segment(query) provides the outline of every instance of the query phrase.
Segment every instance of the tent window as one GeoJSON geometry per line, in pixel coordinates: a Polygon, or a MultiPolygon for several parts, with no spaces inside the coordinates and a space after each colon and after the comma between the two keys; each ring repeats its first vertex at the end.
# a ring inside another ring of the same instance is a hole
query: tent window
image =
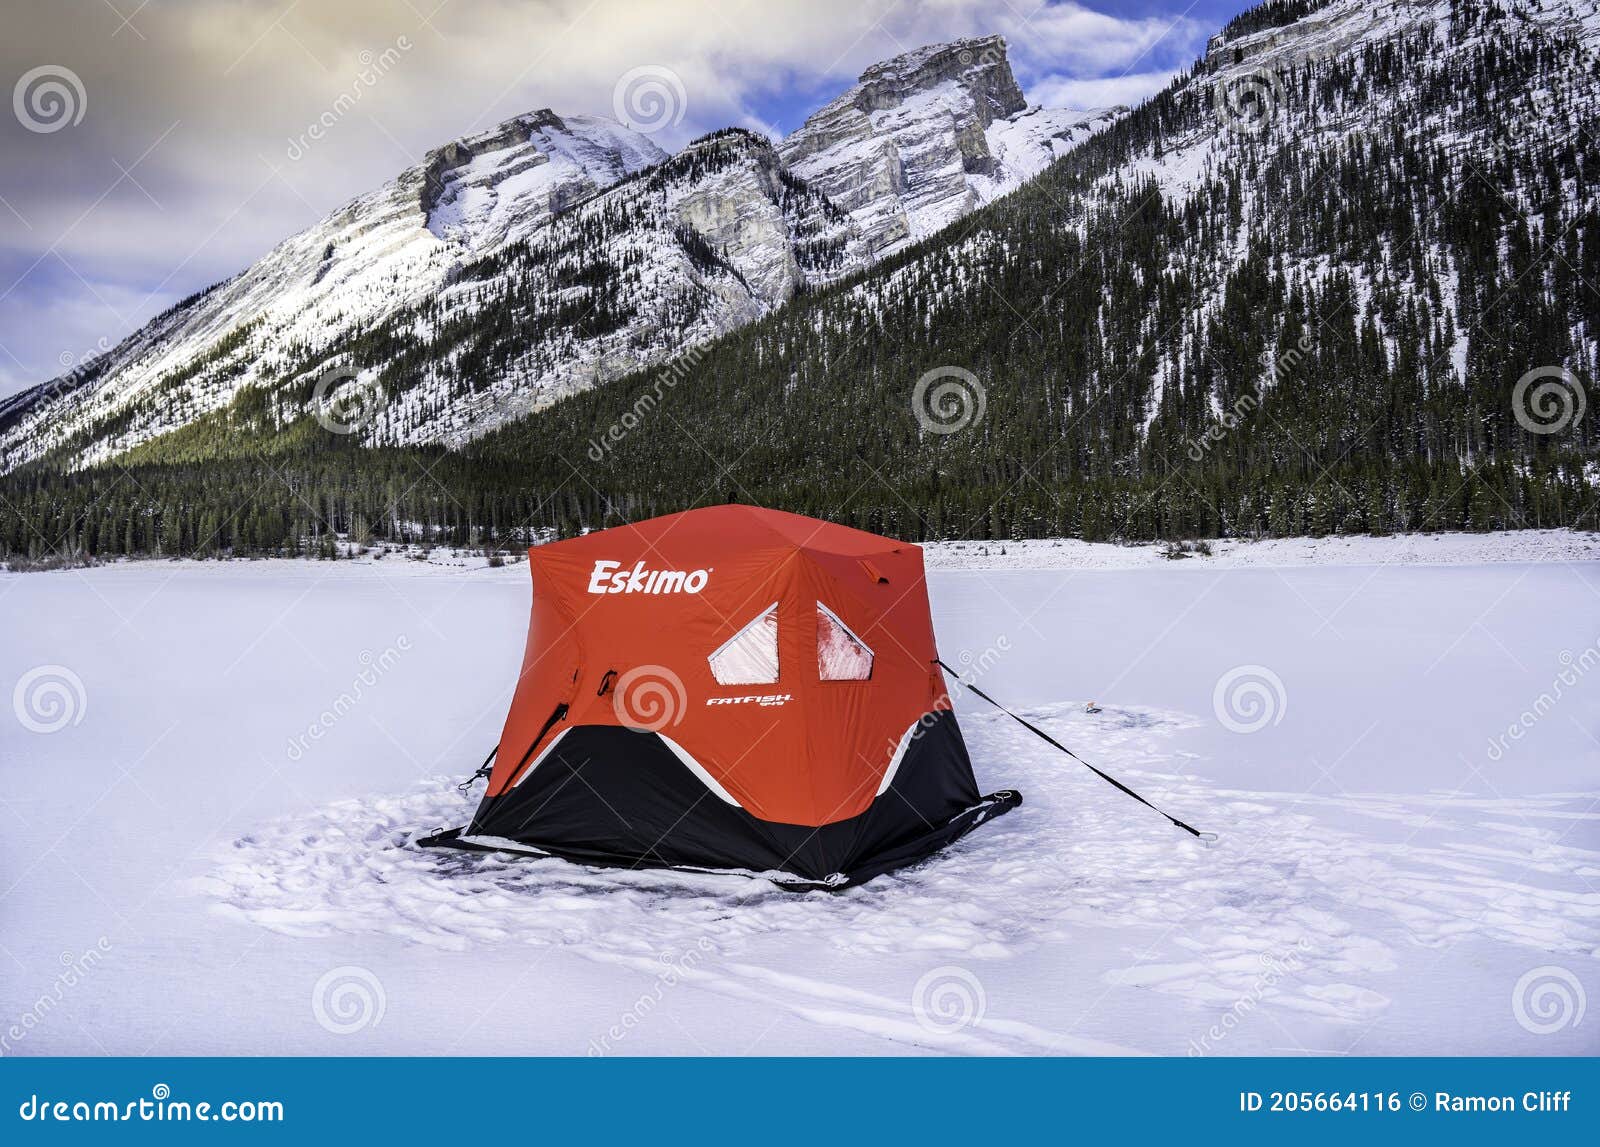
{"type": "Polygon", "coordinates": [[[778,604],[774,602],[708,657],[711,673],[719,684],[726,685],[775,683],[778,679],[778,604]]]}
{"type": "Polygon", "coordinates": [[[819,601],[817,607],[817,651],[819,677],[825,681],[863,681],[870,679],[874,655],[870,648],[845,625],[842,620],[819,601]]]}

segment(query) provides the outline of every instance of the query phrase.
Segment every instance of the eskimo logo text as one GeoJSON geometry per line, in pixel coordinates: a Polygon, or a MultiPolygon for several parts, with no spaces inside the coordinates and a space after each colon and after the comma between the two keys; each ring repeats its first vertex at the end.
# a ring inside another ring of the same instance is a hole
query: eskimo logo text
{"type": "Polygon", "coordinates": [[[710,571],[706,568],[689,571],[648,569],[641,559],[631,570],[623,568],[619,562],[602,560],[595,562],[587,588],[589,594],[644,593],[648,594],[699,593],[707,583],[710,571]]]}

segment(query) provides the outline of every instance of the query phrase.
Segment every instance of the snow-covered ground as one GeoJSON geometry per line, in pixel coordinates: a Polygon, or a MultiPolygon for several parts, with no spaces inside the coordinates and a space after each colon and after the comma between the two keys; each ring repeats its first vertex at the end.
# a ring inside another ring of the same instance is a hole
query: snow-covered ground
{"type": "Polygon", "coordinates": [[[1600,559],[1600,533],[1562,529],[1545,529],[1473,534],[1459,533],[1415,534],[1387,536],[1347,535],[1251,540],[1227,539],[1206,541],[1210,554],[1181,550],[1182,557],[1169,556],[1167,545],[1151,543],[1126,545],[1086,542],[1076,539],[1035,539],[1001,542],[974,541],[940,542],[924,546],[929,569],[1121,569],[1160,566],[1196,569],[1286,567],[1321,565],[1451,565],[1512,562],[1582,561],[1600,559]]]}
{"type": "Polygon", "coordinates": [[[967,696],[957,702],[982,785],[1023,790],[1025,805],[923,865],[840,894],[793,895],[741,877],[588,870],[561,862],[422,852],[406,844],[417,832],[463,821],[473,801],[454,789],[495,740],[521,653],[528,569],[406,561],[146,563],[0,578],[0,681],[14,703],[0,721],[0,1052],[69,1053],[1191,1053],[1600,1053],[1600,1024],[1582,1009],[1600,994],[1600,574],[1593,535],[1545,534],[1214,545],[1216,556],[1168,562],[1154,550],[1044,543],[932,548],[930,577],[942,654],[1095,762],[1221,840],[1207,849],[967,696]]]}

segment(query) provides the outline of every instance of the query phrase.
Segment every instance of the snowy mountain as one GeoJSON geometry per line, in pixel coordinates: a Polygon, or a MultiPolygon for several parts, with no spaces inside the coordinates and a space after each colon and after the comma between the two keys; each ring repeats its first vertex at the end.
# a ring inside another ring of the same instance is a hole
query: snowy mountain
{"type": "Polygon", "coordinates": [[[343,206],[323,221],[282,243],[247,270],[178,304],[80,372],[15,396],[0,407],[0,469],[8,469],[55,448],[83,462],[101,459],[225,404],[242,387],[280,380],[319,351],[366,329],[395,309],[433,296],[469,263],[533,232],[559,211],[666,157],[648,138],[599,117],[560,117],[546,110],[510,119],[493,130],[440,147],[388,184],[343,206]]]}
{"type": "MultiPolygon", "coordinates": [[[[909,537],[1175,537],[1504,528],[1593,522],[1600,489],[1600,432],[1591,409],[1600,356],[1600,8],[1593,0],[1368,2],[1274,0],[1230,22],[1189,75],[1078,145],[1028,184],[868,274],[799,301],[695,362],[695,386],[674,396],[673,416],[695,433],[633,435],[611,452],[557,527],[679,509],[707,490],[909,537]]],[[[554,490],[569,474],[539,454],[572,455],[627,408],[638,382],[583,395],[479,442],[461,480],[517,458],[525,487],[554,490]]]]}
{"type": "Polygon", "coordinates": [[[603,117],[534,112],[435,150],[420,164],[277,247],[249,269],[171,309],[85,369],[0,403],[0,473],[44,456],[70,466],[98,462],[240,403],[280,424],[308,412],[325,371],[349,372],[356,387],[381,388],[386,399],[358,431],[366,444],[459,443],[580,389],[647,366],[771,312],[795,294],[857,271],[1018,185],[1123,109],[1085,114],[1026,107],[997,36],[918,50],[877,66],[779,147],[746,131],[716,132],[670,158],[645,137],[603,117]]]}

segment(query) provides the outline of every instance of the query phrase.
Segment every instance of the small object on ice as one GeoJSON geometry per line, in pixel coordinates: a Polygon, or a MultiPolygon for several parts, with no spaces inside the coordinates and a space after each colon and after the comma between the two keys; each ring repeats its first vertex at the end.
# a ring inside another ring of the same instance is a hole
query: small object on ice
{"type": "Polygon", "coordinates": [[[1091,700],[1084,705],[1084,712],[1091,715],[1100,713],[1103,711],[1101,707],[1097,705],[1095,701],[1091,700]]]}

